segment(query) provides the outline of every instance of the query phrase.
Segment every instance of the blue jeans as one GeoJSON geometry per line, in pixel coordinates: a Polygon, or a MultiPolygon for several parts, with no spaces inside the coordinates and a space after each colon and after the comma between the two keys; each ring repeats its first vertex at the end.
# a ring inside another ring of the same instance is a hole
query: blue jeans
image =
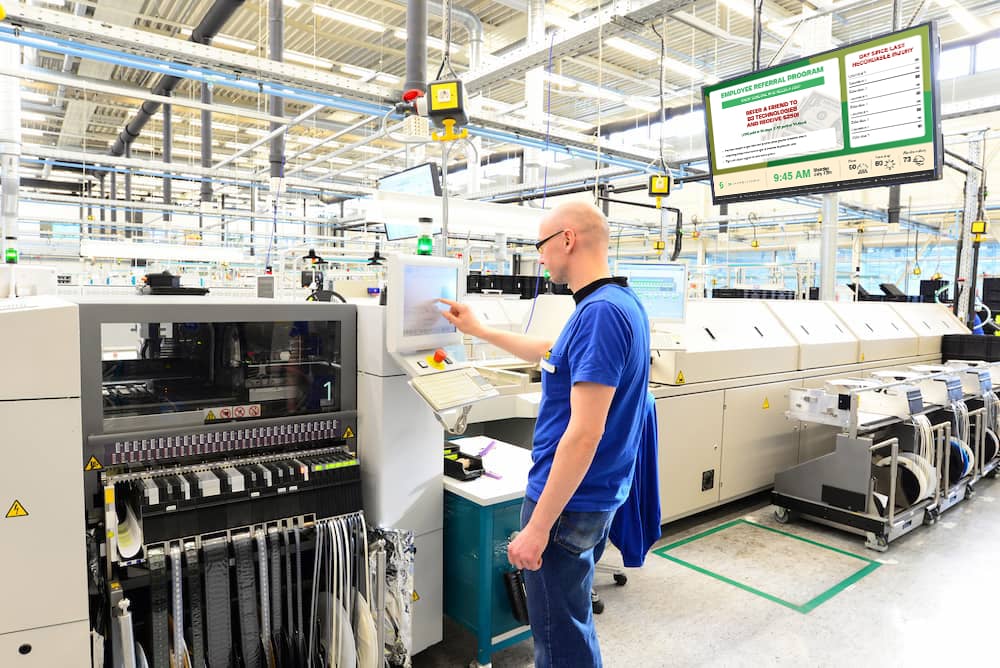
{"type": "MultiPolygon", "coordinates": [[[[603,665],[593,620],[590,594],[594,576],[595,559],[603,552],[614,511],[590,512],[563,511],[550,532],[549,543],[542,555],[542,567],[537,571],[523,571],[530,623],[533,636],[536,668],[598,668],[603,665]]],[[[521,509],[521,527],[526,526],[536,504],[526,497],[521,509]]]]}

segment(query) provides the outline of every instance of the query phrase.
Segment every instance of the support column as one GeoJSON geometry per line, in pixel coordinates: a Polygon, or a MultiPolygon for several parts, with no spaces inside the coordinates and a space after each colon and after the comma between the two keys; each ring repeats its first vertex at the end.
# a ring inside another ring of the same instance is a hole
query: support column
{"type": "Polygon", "coordinates": [[[833,301],[835,297],[836,276],[837,236],[839,197],[838,193],[828,193],[823,195],[821,230],[820,270],[819,295],[821,300],[833,301]]]}
{"type": "MultiPolygon", "coordinates": [[[[959,271],[955,281],[956,299],[956,316],[964,322],[969,323],[974,304],[972,296],[975,291],[977,278],[973,273],[974,245],[972,240],[971,227],[977,216],[979,191],[981,186],[982,173],[977,168],[971,167],[967,170],[965,186],[963,216],[960,234],[961,246],[961,254],[959,258],[959,271]],[[957,294],[958,286],[962,286],[961,294],[957,294]]],[[[981,165],[981,138],[968,142],[968,162],[974,165],[981,165]]]]}

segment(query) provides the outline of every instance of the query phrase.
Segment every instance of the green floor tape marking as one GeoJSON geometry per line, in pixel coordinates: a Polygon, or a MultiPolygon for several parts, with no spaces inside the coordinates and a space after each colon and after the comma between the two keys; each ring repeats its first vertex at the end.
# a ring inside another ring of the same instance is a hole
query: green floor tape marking
{"type": "Polygon", "coordinates": [[[824,603],[876,570],[881,564],[877,561],[790,533],[743,519],[737,519],[654,550],[655,554],[692,570],[801,613],[807,614],[820,605],[824,603]],[[667,553],[672,550],[740,524],[744,524],[798,540],[808,544],[865,562],[864,567],[802,605],[796,604],[673,556],[667,553]]]}

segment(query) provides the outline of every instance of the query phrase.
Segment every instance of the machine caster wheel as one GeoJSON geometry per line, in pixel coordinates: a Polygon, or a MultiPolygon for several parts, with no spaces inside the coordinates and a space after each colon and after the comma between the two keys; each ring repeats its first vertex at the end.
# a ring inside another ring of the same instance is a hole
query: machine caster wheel
{"type": "Polygon", "coordinates": [[[878,552],[886,552],[888,549],[888,540],[883,536],[873,536],[875,537],[870,537],[866,543],[866,547],[878,552]]]}
{"type": "Polygon", "coordinates": [[[997,478],[998,473],[997,469],[994,469],[987,473],[985,477],[992,480],[997,478]]]}
{"type": "Polygon", "coordinates": [[[602,614],[606,605],[604,603],[596,593],[592,591],[591,594],[592,610],[594,615],[602,614]]]}
{"type": "Polygon", "coordinates": [[[469,663],[469,668],[492,668],[492,663],[482,664],[478,662],[479,661],[474,659],[469,663]]]}
{"type": "Polygon", "coordinates": [[[936,524],[939,518],[940,513],[936,510],[932,510],[927,512],[925,520],[925,525],[932,526],[936,524]]]}
{"type": "Polygon", "coordinates": [[[777,522],[781,524],[787,524],[792,518],[792,514],[790,510],[786,508],[782,507],[776,507],[774,511],[774,517],[777,522]]]}
{"type": "Polygon", "coordinates": [[[616,586],[625,586],[628,581],[627,575],[623,573],[614,573],[613,578],[616,586]]]}
{"type": "Polygon", "coordinates": [[[965,499],[968,500],[974,498],[976,494],[976,490],[970,485],[967,485],[965,492],[965,499]]]}

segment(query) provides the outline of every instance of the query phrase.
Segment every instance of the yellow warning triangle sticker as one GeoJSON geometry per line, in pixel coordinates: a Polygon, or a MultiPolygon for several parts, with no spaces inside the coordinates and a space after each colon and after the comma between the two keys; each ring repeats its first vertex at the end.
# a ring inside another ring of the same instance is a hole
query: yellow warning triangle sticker
{"type": "Polygon", "coordinates": [[[103,469],[103,466],[95,456],[91,456],[86,465],[85,466],[84,471],[94,471],[103,469]]]}
{"type": "Polygon", "coordinates": [[[420,600],[420,597],[416,591],[415,589],[412,594],[412,601],[415,602],[420,600]]]}
{"type": "Polygon", "coordinates": [[[209,410],[207,414],[205,419],[211,421],[209,420],[214,420],[217,418],[216,417],[213,411],[209,410]]]}
{"type": "Polygon", "coordinates": [[[765,396],[765,398],[762,405],[762,409],[769,409],[770,405],[768,400],[765,396]]]}
{"type": "Polygon", "coordinates": [[[5,516],[7,518],[24,517],[30,515],[25,508],[19,500],[15,500],[5,516]]]}
{"type": "Polygon", "coordinates": [[[860,355],[860,362],[864,362],[865,360],[865,356],[863,352],[860,355]]]}
{"type": "Polygon", "coordinates": [[[347,427],[343,435],[343,438],[347,439],[349,438],[353,438],[355,435],[351,428],[347,427]]]}
{"type": "Polygon", "coordinates": [[[677,375],[676,382],[676,384],[683,384],[685,383],[685,379],[682,371],[679,371],[677,375]]]}

